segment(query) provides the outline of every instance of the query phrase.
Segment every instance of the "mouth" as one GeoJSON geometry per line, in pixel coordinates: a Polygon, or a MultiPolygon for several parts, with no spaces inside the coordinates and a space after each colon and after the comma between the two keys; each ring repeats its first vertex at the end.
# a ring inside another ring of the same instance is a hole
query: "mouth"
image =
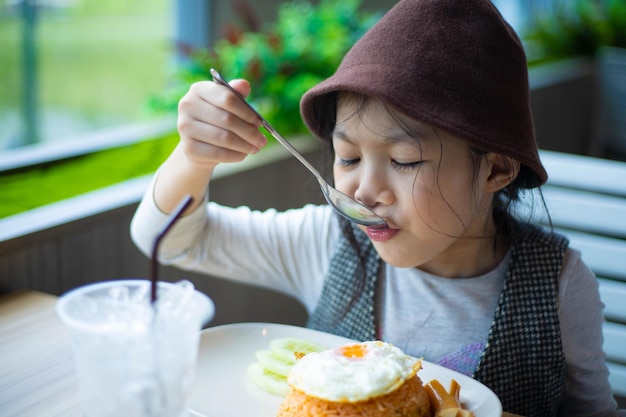
{"type": "Polygon", "coordinates": [[[372,241],[383,242],[387,241],[394,237],[400,230],[387,226],[373,226],[367,227],[366,232],[368,236],[372,241]]]}

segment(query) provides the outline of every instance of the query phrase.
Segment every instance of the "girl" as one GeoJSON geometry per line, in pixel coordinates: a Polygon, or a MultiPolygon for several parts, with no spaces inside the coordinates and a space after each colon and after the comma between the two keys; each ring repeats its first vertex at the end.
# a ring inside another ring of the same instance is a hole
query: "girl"
{"type": "MultiPolygon", "coordinates": [[[[255,115],[228,89],[210,82],[195,83],[179,104],[180,143],[158,171],[131,224],[134,241],[146,254],[161,223],[186,193],[196,201],[163,242],[161,261],[280,290],[299,299],[310,313],[310,327],[361,340],[381,338],[414,355],[475,377],[491,388],[500,398],[505,410],[527,416],[619,416],[608,383],[602,348],[602,308],[595,278],[563,237],[542,231],[514,217],[513,208],[524,190],[540,186],[548,178],[538,156],[530,111],[526,61],[519,39],[488,0],[401,0],[351,49],[334,75],[306,93],[301,102],[301,114],[312,133],[329,144],[334,156],[333,177],[337,188],[375,211],[387,221],[386,228],[376,229],[353,225],[333,213],[328,206],[310,206],[281,213],[229,208],[206,202],[206,191],[213,171],[218,163],[239,161],[267,144],[255,115]]],[[[251,88],[245,80],[231,83],[245,97],[251,88]]]]}

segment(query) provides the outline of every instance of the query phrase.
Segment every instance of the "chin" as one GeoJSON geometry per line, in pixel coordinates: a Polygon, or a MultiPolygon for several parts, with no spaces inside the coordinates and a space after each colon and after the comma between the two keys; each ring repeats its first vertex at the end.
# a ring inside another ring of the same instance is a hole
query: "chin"
{"type": "Polygon", "coordinates": [[[383,261],[387,264],[397,268],[414,268],[419,266],[423,263],[410,259],[410,257],[404,256],[396,251],[395,253],[388,253],[392,251],[386,250],[379,250],[382,249],[376,246],[378,245],[374,245],[379,255],[383,261]]]}

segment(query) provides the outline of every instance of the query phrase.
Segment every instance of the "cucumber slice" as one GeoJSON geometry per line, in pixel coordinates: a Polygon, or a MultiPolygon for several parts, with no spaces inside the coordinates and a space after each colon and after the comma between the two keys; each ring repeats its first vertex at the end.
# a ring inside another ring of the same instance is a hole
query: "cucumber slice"
{"type": "Polygon", "coordinates": [[[247,372],[252,381],[261,389],[272,394],[285,397],[288,392],[289,388],[285,377],[272,372],[266,369],[259,363],[253,363],[247,368],[247,372]]]}
{"type": "Polygon", "coordinates": [[[326,347],[305,339],[287,337],[270,340],[270,350],[260,350],[255,353],[258,362],[252,364],[246,369],[249,376],[256,385],[263,390],[272,394],[283,396],[287,395],[289,388],[287,381],[287,377],[292,367],[297,361],[297,354],[305,354],[323,351],[326,347]]]}
{"type": "Polygon", "coordinates": [[[295,362],[295,356],[292,352],[293,361],[288,359],[272,350],[263,350],[255,352],[256,357],[260,364],[267,370],[287,378],[288,373],[295,362]]]}
{"type": "Polygon", "coordinates": [[[293,364],[296,362],[296,357],[295,353],[300,353],[304,354],[326,350],[326,347],[305,339],[286,337],[284,338],[273,339],[270,343],[271,349],[286,362],[293,364]]]}

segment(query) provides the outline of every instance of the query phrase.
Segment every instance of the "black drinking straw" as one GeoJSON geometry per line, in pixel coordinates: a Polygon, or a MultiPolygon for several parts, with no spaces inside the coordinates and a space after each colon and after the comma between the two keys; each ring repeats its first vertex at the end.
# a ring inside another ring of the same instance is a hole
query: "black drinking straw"
{"type": "Polygon", "coordinates": [[[176,208],[172,212],[168,221],[160,232],[156,237],[153,243],[151,258],[151,303],[153,304],[156,302],[157,296],[158,254],[159,244],[174,224],[180,217],[186,208],[192,203],[193,199],[190,195],[186,195],[178,204],[176,208]]]}

